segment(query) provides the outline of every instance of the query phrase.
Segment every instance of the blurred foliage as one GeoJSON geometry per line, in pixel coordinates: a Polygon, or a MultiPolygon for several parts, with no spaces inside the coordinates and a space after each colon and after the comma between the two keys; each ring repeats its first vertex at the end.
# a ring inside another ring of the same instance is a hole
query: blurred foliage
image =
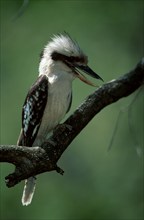
{"type": "MultiPolygon", "coordinates": [[[[37,189],[32,204],[28,207],[22,207],[20,200],[23,188],[23,182],[13,188],[9,189],[5,186],[4,177],[13,170],[13,166],[8,164],[1,165],[0,213],[0,219],[7,220],[71,220],[95,219],[102,220],[139,220],[144,218],[143,207],[144,198],[143,197],[143,156],[142,152],[144,143],[144,110],[143,90],[141,90],[134,103],[127,108],[134,98],[136,93],[106,108],[96,116],[73,142],[60,159],[59,164],[65,171],[65,175],[62,177],[55,172],[47,173],[38,176],[37,189]],[[117,131],[114,137],[114,141],[109,152],[107,151],[115,126],[116,120],[121,110],[121,115],[118,125],[117,131]],[[134,133],[129,128],[128,116],[134,133]],[[138,146],[134,141],[136,138],[138,142],[138,146]],[[129,116],[129,108],[131,113],[129,116]]],[[[87,55],[89,55],[89,65],[106,81],[116,78],[132,69],[143,56],[144,49],[143,44],[144,40],[144,27],[143,23],[144,9],[143,1],[137,0],[126,1],[116,0],[95,1],[87,0],[72,0],[68,1],[64,0],[34,0],[1,0],[1,103],[1,144],[15,144],[18,137],[21,125],[21,110],[23,102],[29,87],[37,77],[38,71],[39,55],[43,47],[53,34],[64,31],[69,32],[71,36],[77,40],[87,55]]],[[[73,104],[70,114],[82,101],[87,95],[94,91],[95,88],[90,87],[75,79],[73,86],[73,104]]]]}

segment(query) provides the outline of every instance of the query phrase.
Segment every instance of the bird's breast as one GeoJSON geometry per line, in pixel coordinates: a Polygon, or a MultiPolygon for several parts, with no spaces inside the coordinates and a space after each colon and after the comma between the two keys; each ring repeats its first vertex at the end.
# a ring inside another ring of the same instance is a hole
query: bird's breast
{"type": "Polygon", "coordinates": [[[48,90],[48,95],[47,102],[42,119],[40,127],[38,132],[37,137],[33,145],[35,146],[40,144],[40,143],[44,141],[48,135],[56,126],[62,119],[65,115],[69,107],[69,106],[71,99],[71,83],[64,83],[58,82],[60,83],[50,84],[49,83],[48,90]]]}

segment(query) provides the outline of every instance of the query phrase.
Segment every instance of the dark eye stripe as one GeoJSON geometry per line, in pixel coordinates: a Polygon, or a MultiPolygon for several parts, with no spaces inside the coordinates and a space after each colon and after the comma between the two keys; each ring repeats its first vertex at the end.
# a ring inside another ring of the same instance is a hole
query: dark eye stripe
{"type": "Polygon", "coordinates": [[[52,59],[56,61],[59,61],[57,60],[62,61],[65,63],[67,61],[71,63],[77,62],[81,62],[81,63],[85,62],[85,58],[83,57],[77,57],[71,56],[69,57],[65,55],[55,52],[54,51],[51,55],[52,59]]]}

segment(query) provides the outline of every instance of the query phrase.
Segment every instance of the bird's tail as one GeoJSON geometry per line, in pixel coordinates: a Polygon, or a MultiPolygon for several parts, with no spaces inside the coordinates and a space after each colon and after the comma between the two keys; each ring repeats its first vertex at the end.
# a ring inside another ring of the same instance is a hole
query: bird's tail
{"type": "Polygon", "coordinates": [[[35,189],[36,181],[36,177],[32,177],[28,178],[25,182],[25,184],[22,197],[22,204],[27,206],[28,205],[31,203],[34,193],[35,189]]]}

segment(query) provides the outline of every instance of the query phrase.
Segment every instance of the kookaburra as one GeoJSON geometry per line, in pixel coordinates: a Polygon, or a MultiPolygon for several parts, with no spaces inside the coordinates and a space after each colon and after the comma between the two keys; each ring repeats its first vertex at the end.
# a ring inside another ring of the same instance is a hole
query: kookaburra
{"type": "MultiPolygon", "coordinates": [[[[75,78],[77,78],[90,85],[94,85],[79,72],[82,71],[95,78],[102,80],[102,78],[98,75],[91,69],[88,66],[88,59],[79,46],[78,43],[71,39],[71,38],[67,33],[54,36],[50,42],[46,45],[41,55],[41,58],[39,66],[39,75],[36,81],[29,90],[24,103],[22,111],[22,127],[20,135],[18,141],[18,146],[40,146],[47,138],[49,133],[54,129],[69,110],[71,105],[72,99],[72,83],[75,78]]],[[[28,205],[31,203],[35,188],[36,177],[30,177],[25,181],[25,185],[22,198],[22,205],[28,205]]]]}

